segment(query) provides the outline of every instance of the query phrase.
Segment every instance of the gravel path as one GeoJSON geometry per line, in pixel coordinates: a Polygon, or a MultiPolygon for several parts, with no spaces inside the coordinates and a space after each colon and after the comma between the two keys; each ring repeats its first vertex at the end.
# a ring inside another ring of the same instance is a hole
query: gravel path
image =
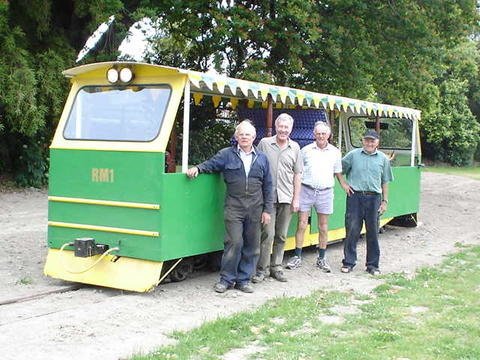
{"type": "MultiPolygon", "coordinates": [[[[367,293],[381,283],[381,279],[372,278],[360,267],[350,274],[342,274],[339,270],[342,253],[342,244],[334,244],[329,247],[328,254],[333,270],[332,274],[325,274],[314,268],[315,254],[313,249],[305,250],[306,258],[301,269],[286,272],[289,282],[281,283],[270,279],[256,286],[254,294],[245,294],[233,290],[220,295],[212,291],[212,286],[217,278],[217,273],[199,273],[183,282],[160,285],[151,293],[139,294],[88,286],[75,291],[49,295],[42,298],[0,306],[0,356],[2,360],[11,359],[120,359],[136,353],[152,351],[155,347],[173,342],[169,335],[170,331],[191,329],[207,321],[239,311],[257,307],[269,299],[281,296],[303,296],[316,289],[331,289],[367,293]]],[[[455,243],[480,244],[478,221],[480,217],[480,182],[466,178],[424,172],[422,179],[422,197],[419,218],[421,226],[411,229],[388,227],[387,232],[381,235],[381,268],[384,273],[401,272],[413,275],[416,268],[439,263],[446,254],[456,251],[455,243]]],[[[43,277],[43,268],[46,252],[47,195],[45,191],[27,190],[19,192],[0,192],[0,302],[41,292],[58,290],[73,284],[43,277]]],[[[359,260],[364,261],[365,243],[359,242],[359,260]]]]}

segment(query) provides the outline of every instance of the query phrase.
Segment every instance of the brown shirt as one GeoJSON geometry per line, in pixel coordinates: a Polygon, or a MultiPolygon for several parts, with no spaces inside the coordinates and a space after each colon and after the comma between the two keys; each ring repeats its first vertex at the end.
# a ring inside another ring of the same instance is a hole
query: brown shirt
{"type": "Polygon", "coordinates": [[[294,174],[298,174],[302,172],[303,166],[299,144],[289,138],[287,145],[281,149],[276,142],[276,134],[275,136],[264,138],[260,141],[257,148],[266,154],[270,165],[270,172],[271,172],[274,197],[274,203],[285,203],[290,204],[293,198],[294,184],[294,174]]]}

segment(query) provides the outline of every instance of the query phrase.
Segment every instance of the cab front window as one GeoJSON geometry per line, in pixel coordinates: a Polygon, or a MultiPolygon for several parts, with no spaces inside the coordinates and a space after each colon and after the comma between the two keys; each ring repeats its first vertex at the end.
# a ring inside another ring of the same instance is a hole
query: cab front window
{"type": "Polygon", "coordinates": [[[126,86],[122,87],[106,86],[88,86],[81,88],[77,94],[69,115],[63,134],[65,139],[72,140],[124,141],[148,142],[154,140],[159,134],[172,89],[167,85],[157,86],[126,86]]]}

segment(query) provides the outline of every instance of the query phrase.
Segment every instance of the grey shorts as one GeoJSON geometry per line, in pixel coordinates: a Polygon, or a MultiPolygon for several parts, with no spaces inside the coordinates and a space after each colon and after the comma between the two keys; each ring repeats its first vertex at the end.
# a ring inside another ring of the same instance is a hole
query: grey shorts
{"type": "Polygon", "coordinates": [[[309,212],[312,206],[315,206],[316,212],[322,214],[326,214],[328,215],[333,213],[334,188],[328,188],[319,190],[306,186],[302,184],[300,194],[300,198],[299,211],[304,212],[309,212]]]}

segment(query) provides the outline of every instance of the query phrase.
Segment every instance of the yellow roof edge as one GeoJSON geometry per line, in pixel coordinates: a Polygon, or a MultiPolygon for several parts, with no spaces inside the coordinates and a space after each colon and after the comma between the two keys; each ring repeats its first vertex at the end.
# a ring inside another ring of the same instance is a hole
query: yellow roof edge
{"type": "Polygon", "coordinates": [[[180,73],[186,73],[187,71],[177,68],[168,66],[151,64],[142,62],[126,61],[110,61],[108,62],[101,62],[82,65],[65,70],[61,73],[68,78],[80,75],[85,73],[109,66],[109,67],[118,66],[137,66],[139,65],[153,67],[178,71],[180,73]]]}

